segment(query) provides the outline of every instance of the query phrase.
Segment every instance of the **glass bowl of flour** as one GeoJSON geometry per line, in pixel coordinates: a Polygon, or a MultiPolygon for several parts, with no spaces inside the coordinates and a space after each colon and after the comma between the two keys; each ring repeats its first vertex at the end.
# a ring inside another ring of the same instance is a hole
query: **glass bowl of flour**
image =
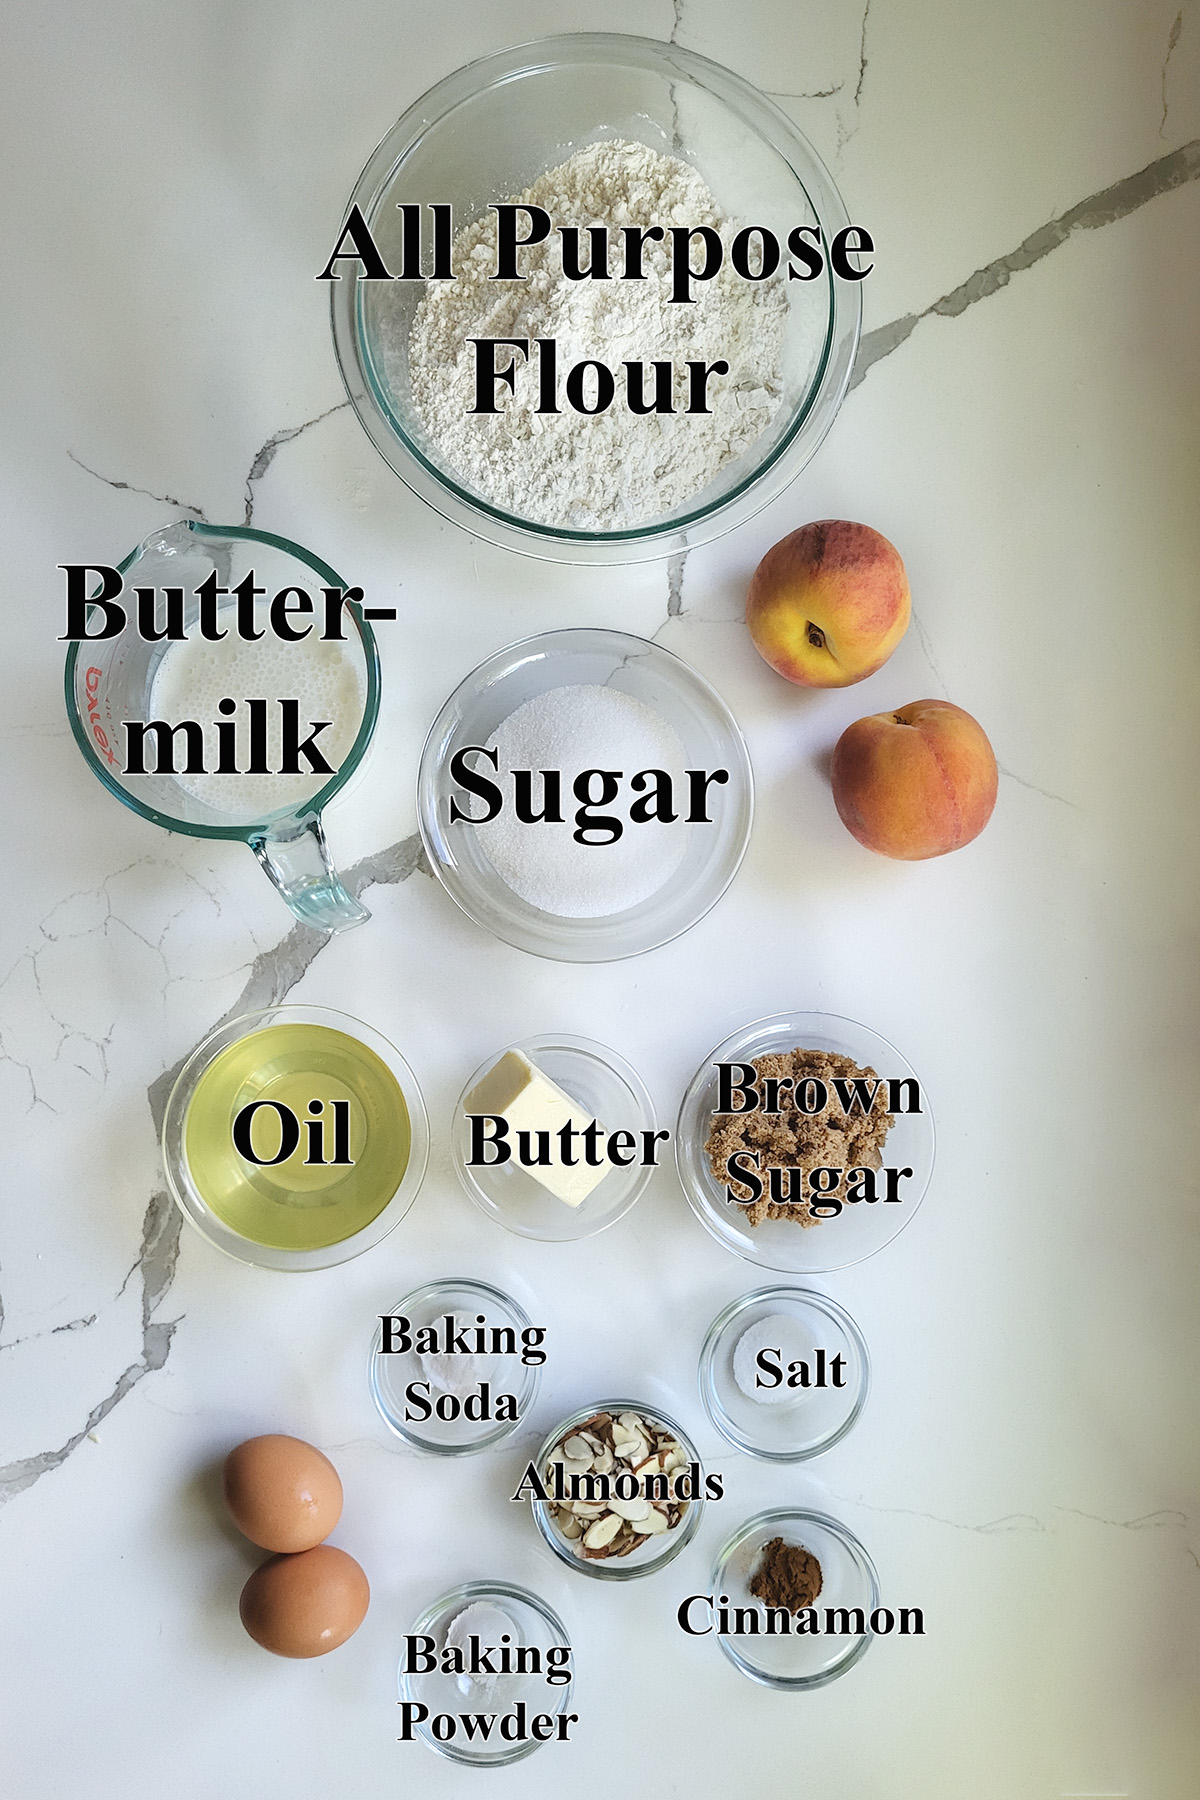
{"type": "Polygon", "coordinates": [[[448,519],[493,542],[528,554],[570,562],[628,563],[676,554],[733,528],[778,496],[819,447],[847,390],[861,322],[860,283],[832,276],[827,246],[850,222],[829,172],[788,118],[736,74],[676,46],[617,34],[571,34],[508,50],[461,69],[427,92],[390,130],[368,162],[350,199],[369,231],[382,271],[344,233],[330,286],[334,343],[351,402],[378,450],[409,487],[448,519]],[[787,241],[801,231],[827,253],[812,279],[808,262],[787,241]]]}
{"type": "Polygon", "coordinates": [[[418,822],[431,867],[450,895],[473,920],[517,948],[558,961],[602,962],[639,954],[678,937],[712,908],[734,878],[748,843],[753,814],[753,775],[744,739],[724,700],[686,662],[649,640],[610,630],[583,628],[546,633],[509,646],[484,662],[449,697],[429,730],[416,786],[418,822]]]}

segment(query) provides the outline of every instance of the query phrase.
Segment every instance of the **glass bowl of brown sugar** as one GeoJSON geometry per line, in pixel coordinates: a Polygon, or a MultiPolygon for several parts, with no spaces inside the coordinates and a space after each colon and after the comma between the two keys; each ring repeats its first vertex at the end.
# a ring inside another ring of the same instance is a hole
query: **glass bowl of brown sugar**
{"type": "Polygon", "coordinates": [[[705,1229],[735,1255],[772,1270],[811,1275],[855,1265],[893,1240],[915,1214],[927,1188],[934,1162],[934,1125],[927,1095],[910,1064],[891,1044],[863,1025],[834,1015],[793,1010],[755,1021],[724,1040],[703,1060],[684,1097],[677,1122],[675,1150],[678,1173],[689,1203],[705,1229]]]}

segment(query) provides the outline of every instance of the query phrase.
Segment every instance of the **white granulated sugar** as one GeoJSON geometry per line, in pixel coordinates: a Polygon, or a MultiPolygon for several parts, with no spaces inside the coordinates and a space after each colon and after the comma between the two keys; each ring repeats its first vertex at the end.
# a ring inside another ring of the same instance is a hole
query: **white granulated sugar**
{"type": "MultiPolygon", "coordinates": [[[[513,200],[546,208],[554,228],[544,242],[519,252],[524,281],[495,280],[497,215],[490,210],[453,239],[454,280],[428,282],[413,320],[408,347],[412,397],[438,459],[494,506],[522,517],[567,529],[608,530],[633,526],[681,507],[765,432],[781,404],[783,339],[789,304],[778,273],[760,283],[743,279],[731,267],[727,252],[736,229],[693,166],[635,142],[614,140],[589,144],[513,200]],[[498,414],[474,414],[476,337],[557,340],[560,414],[540,414],[536,349],[527,365],[518,355],[516,394],[496,383],[498,414]],[[726,256],[715,278],[693,284],[694,303],[671,302],[670,227],[712,227],[722,235],[726,256]],[[557,227],[609,227],[611,279],[570,281],[563,275],[557,227]],[[584,360],[602,360],[617,378],[616,398],[608,411],[591,417],[572,410],[562,391],[569,368],[584,360]],[[623,361],[643,361],[649,398],[655,360],[673,362],[675,414],[634,414],[626,404],[623,361]],[[645,280],[621,279],[626,226],[663,226],[667,238],[644,246],[645,280]],[[731,367],[708,381],[709,414],[687,414],[687,361],[721,359],[731,367]]],[[[385,361],[394,382],[403,356],[385,335],[385,361]]]]}
{"type": "Polygon", "coordinates": [[[693,827],[686,822],[685,749],[671,726],[647,705],[618,689],[597,685],[572,685],[550,690],[522,705],[488,739],[498,758],[497,772],[479,764],[505,795],[505,806],[495,819],[477,827],[479,845],[507,886],[530,905],[563,918],[598,918],[625,911],[657,892],[682,862],[693,827]],[[615,800],[592,811],[622,820],[622,835],[611,843],[578,843],[573,836],[580,803],[572,792],[576,777],[589,768],[621,771],[624,777],[615,800]],[[560,770],[563,822],[521,823],[513,810],[511,770],[533,770],[533,811],[543,811],[539,770],[560,770]],[[672,778],[678,820],[672,824],[653,819],[638,823],[629,821],[629,806],[641,796],[631,791],[631,776],[649,768],[664,769],[672,778]]]}

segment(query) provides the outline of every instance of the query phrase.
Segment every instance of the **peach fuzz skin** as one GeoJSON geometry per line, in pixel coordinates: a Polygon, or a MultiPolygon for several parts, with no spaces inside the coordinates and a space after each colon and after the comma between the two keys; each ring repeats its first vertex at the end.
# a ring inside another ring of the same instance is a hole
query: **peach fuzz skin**
{"type": "Polygon", "coordinates": [[[839,816],[853,836],[868,849],[896,859],[921,860],[948,853],[974,840],[990,819],[997,796],[998,774],[993,750],[980,724],[964,710],[943,700],[921,700],[889,712],[860,719],[845,730],[834,749],[831,770],[833,794],[839,816]]]}
{"type": "Polygon", "coordinates": [[[766,553],[751,579],[745,617],[754,644],[765,660],[786,679],[805,686],[827,688],[851,685],[876,672],[894,651],[909,623],[911,608],[909,587],[902,559],[888,540],[868,526],[848,521],[828,520],[811,523],[789,534],[766,553]]]}

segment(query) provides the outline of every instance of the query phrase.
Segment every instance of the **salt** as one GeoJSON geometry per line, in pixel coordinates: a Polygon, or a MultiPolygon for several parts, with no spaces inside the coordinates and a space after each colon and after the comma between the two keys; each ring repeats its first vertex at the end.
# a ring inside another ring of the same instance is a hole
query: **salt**
{"type": "Polygon", "coordinates": [[[788,1314],[774,1314],[766,1317],[749,1326],[739,1337],[733,1352],[733,1375],[738,1388],[750,1399],[765,1404],[794,1403],[804,1396],[802,1392],[787,1387],[786,1376],[789,1363],[810,1356],[812,1348],[811,1340],[798,1320],[788,1314]],[[781,1366],[785,1377],[777,1387],[769,1386],[770,1376],[760,1370],[757,1360],[759,1352],[768,1346],[779,1354],[770,1359],[770,1366],[781,1366]],[[761,1372],[764,1385],[757,1385],[761,1372]]]}
{"type": "Polygon", "coordinates": [[[507,717],[488,740],[498,759],[495,778],[506,793],[506,804],[495,819],[477,827],[479,845],[505,884],[522,899],[546,913],[568,918],[598,918],[632,909],[658,891],[681,865],[693,828],[681,818],[671,824],[656,818],[633,824],[618,805],[597,808],[601,814],[622,819],[621,837],[610,843],[578,842],[574,836],[578,803],[573,797],[573,781],[588,768],[621,771],[626,778],[649,768],[666,770],[677,793],[685,791],[684,748],[674,729],[649,706],[618,689],[600,685],[568,685],[535,696],[507,717]],[[562,778],[563,822],[522,823],[513,812],[507,772],[559,770],[562,778]]]}

